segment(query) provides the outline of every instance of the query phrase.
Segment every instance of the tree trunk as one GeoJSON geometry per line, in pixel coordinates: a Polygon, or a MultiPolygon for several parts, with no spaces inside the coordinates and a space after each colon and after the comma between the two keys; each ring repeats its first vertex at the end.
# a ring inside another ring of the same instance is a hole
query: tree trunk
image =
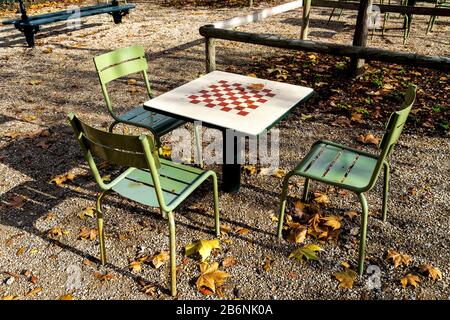
{"type": "MultiPolygon", "coordinates": [[[[372,4],[372,0],[360,0],[360,3],[358,13],[353,41],[353,46],[360,46],[365,47],[367,43],[369,10],[371,10],[372,4]]],[[[350,70],[351,76],[355,77],[359,77],[363,73],[364,69],[364,59],[359,59],[355,57],[352,57],[350,66],[350,70]]]]}

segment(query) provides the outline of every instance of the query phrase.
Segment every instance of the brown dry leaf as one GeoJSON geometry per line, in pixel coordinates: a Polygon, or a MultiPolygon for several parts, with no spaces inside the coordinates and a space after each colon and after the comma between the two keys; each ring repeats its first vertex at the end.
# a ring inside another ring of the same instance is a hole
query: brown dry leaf
{"type": "Polygon", "coordinates": [[[245,235],[250,233],[250,230],[246,228],[240,227],[239,226],[236,230],[236,233],[241,235],[245,235]]]}
{"type": "Polygon", "coordinates": [[[271,263],[274,261],[268,257],[266,257],[265,260],[263,267],[263,269],[267,272],[269,271],[271,267],[271,263]]]}
{"type": "Polygon", "coordinates": [[[82,219],[86,219],[86,217],[89,217],[94,218],[95,207],[88,207],[82,210],[82,211],[78,213],[78,216],[82,219]]]}
{"type": "Polygon", "coordinates": [[[136,85],[137,84],[137,80],[135,79],[128,79],[127,82],[128,85],[136,85]]]}
{"type": "Polygon", "coordinates": [[[351,121],[357,122],[360,123],[363,121],[363,115],[360,113],[352,113],[351,116],[351,121]]]}
{"type": "Polygon", "coordinates": [[[227,234],[231,231],[231,227],[225,225],[221,225],[220,228],[221,234],[227,234]]]}
{"type": "Polygon", "coordinates": [[[141,290],[144,293],[150,296],[154,296],[156,293],[156,287],[150,284],[146,284],[148,285],[143,286],[141,290]]]}
{"type": "Polygon", "coordinates": [[[161,251],[160,253],[152,257],[151,260],[152,265],[157,269],[163,265],[164,263],[170,259],[170,255],[168,251],[161,251]]]}
{"type": "Polygon", "coordinates": [[[403,253],[399,253],[394,250],[388,250],[387,259],[388,260],[392,260],[393,263],[395,268],[403,264],[406,266],[408,266],[412,261],[412,257],[403,253]]]}
{"type": "Polygon", "coordinates": [[[357,141],[358,141],[364,144],[370,144],[379,145],[380,141],[380,139],[375,137],[374,135],[369,133],[370,134],[364,135],[359,135],[357,139],[357,141]]]}
{"type": "Polygon", "coordinates": [[[132,261],[129,265],[129,269],[134,273],[138,273],[142,271],[142,262],[138,261],[132,261]]]}
{"type": "Polygon", "coordinates": [[[319,192],[315,192],[314,195],[314,201],[319,204],[325,204],[325,205],[330,203],[330,201],[327,195],[319,192]]]}
{"type": "Polygon", "coordinates": [[[31,283],[36,284],[38,280],[38,278],[34,275],[32,275],[29,280],[31,283]]]}
{"type": "Polygon", "coordinates": [[[322,224],[330,227],[334,230],[336,230],[340,228],[341,227],[341,223],[340,222],[342,219],[342,217],[337,216],[333,215],[329,215],[331,216],[327,216],[320,219],[323,221],[326,221],[322,224]]]}
{"type": "Polygon", "coordinates": [[[300,218],[304,216],[305,212],[305,208],[306,208],[305,204],[304,204],[300,201],[296,201],[294,207],[294,209],[295,215],[299,217],[300,218]]]}
{"type": "Polygon", "coordinates": [[[28,199],[27,197],[20,195],[16,195],[18,196],[14,196],[9,202],[9,206],[15,208],[21,208],[25,203],[28,199]]]}
{"type": "Polygon", "coordinates": [[[248,88],[252,90],[261,90],[266,86],[262,83],[253,83],[249,85],[248,84],[248,88]]]}
{"type": "Polygon", "coordinates": [[[21,255],[25,252],[25,248],[23,247],[21,247],[17,250],[16,255],[16,256],[20,256],[21,255]]]}
{"type": "Polygon", "coordinates": [[[409,274],[402,278],[400,281],[404,289],[408,284],[413,287],[416,288],[419,284],[421,282],[419,277],[416,275],[409,273],[409,274]]]}
{"type": "Polygon", "coordinates": [[[216,262],[214,262],[210,265],[204,262],[200,264],[200,271],[201,273],[199,277],[196,282],[196,285],[199,290],[203,288],[209,289],[215,293],[217,288],[221,286],[230,275],[228,273],[218,270],[219,264],[216,262]]]}
{"type": "Polygon", "coordinates": [[[222,266],[226,268],[231,267],[237,264],[237,259],[233,257],[225,257],[222,262],[222,266]]]}
{"type": "Polygon", "coordinates": [[[277,168],[273,171],[272,176],[279,178],[281,178],[286,174],[286,170],[281,168],[277,168]]]}
{"type": "Polygon", "coordinates": [[[75,175],[72,173],[69,173],[65,174],[59,175],[50,180],[50,183],[53,182],[57,185],[61,185],[62,184],[68,180],[72,181],[75,179],[75,175]]]}
{"type": "Polygon", "coordinates": [[[86,227],[82,227],[78,235],[78,238],[82,240],[88,240],[88,239],[92,241],[95,240],[98,234],[98,233],[97,229],[91,229],[86,227]]]}
{"type": "Polygon", "coordinates": [[[13,295],[5,295],[7,296],[3,296],[0,300],[18,300],[18,297],[13,295]]]}
{"type": "Polygon", "coordinates": [[[354,280],[356,279],[357,273],[354,271],[348,268],[347,267],[344,271],[338,272],[334,274],[334,277],[340,282],[338,287],[340,288],[344,288],[349,289],[353,288],[354,280]]]}
{"type": "Polygon", "coordinates": [[[354,219],[352,218],[358,215],[358,212],[354,211],[348,211],[344,213],[344,216],[349,217],[347,218],[354,219]]]}
{"type": "Polygon", "coordinates": [[[421,272],[428,276],[428,277],[432,279],[433,283],[441,279],[442,279],[442,273],[439,269],[434,267],[430,264],[424,264],[419,267],[421,272]]]}
{"type": "Polygon", "coordinates": [[[102,281],[109,281],[113,279],[114,277],[114,275],[109,273],[105,274],[99,272],[95,272],[97,273],[94,273],[94,276],[98,279],[102,281]]]}
{"type": "Polygon", "coordinates": [[[58,300],[73,300],[73,298],[72,294],[65,294],[67,295],[63,295],[58,298],[58,300]]]}
{"type": "Polygon", "coordinates": [[[297,227],[290,229],[287,237],[287,241],[294,243],[302,243],[305,241],[307,232],[307,227],[302,225],[297,226],[297,227]]]}
{"type": "Polygon", "coordinates": [[[48,54],[53,52],[53,49],[51,48],[46,48],[42,50],[43,53],[48,54]]]}
{"type": "Polygon", "coordinates": [[[27,297],[31,297],[42,291],[42,288],[38,287],[36,288],[35,288],[29,291],[26,295],[27,297]]]}

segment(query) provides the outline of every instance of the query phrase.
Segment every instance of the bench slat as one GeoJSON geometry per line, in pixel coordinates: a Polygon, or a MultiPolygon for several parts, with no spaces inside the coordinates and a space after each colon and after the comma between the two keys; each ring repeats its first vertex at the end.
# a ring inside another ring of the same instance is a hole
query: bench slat
{"type": "MultiPolygon", "coordinates": [[[[51,23],[55,22],[68,20],[77,18],[79,17],[74,15],[74,11],[68,10],[56,12],[50,16],[43,15],[31,17],[26,22],[20,19],[16,20],[4,21],[1,23],[6,24],[16,24],[22,26],[37,26],[51,23]]],[[[136,7],[132,4],[126,4],[128,5],[113,6],[111,5],[100,7],[99,6],[87,7],[80,9],[80,18],[90,16],[101,14],[128,10],[136,7]]]]}

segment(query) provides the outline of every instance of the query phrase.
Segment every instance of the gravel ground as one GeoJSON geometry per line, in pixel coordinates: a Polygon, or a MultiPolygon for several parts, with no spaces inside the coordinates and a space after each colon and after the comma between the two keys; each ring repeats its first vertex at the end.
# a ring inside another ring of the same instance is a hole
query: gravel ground
{"type": "MultiPolygon", "coordinates": [[[[105,202],[108,259],[110,263],[105,267],[98,266],[98,241],[78,240],[77,235],[82,226],[95,228],[95,219],[79,219],[78,212],[93,205],[97,189],[90,176],[66,120],[67,113],[73,111],[88,123],[104,128],[111,120],[105,108],[92,61],[93,56],[132,44],[143,44],[147,51],[155,93],[159,94],[195,78],[204,71],[203,45],[197,30],[200,25],[249,12],[248,8],[219,9],[197,8],[177,9],[150,3],[140,3],[121,25],[114,25],[106,15],[84,19],[82,30],[69,32],[62,30],[65,25],[46,27],[38,36],[38,46],[32,50],[25,48],[20,34],[9,27],[0,27],[0,90],[2,98],[0,106],[0,188],[2,205],[0,211],[0,296],[14,295],[21,299],[54,299],[71,292],[74,299],[170,299],[167,289],[168,265],[155,269],[146,265],[140,274],[132,274],[127,267],[139,251],[149,255],[168,249],[167,224],[157,212],[111,195],[105,202]],[[49,182],[54,176],[68,172],[76,174],[75,180],[58,186],[49,182]],[[56,225],[69,232],[56,242],[46,235],[56,225]],[[157,292],[153,295],[142,294],[139,279],[155,285],[157,292]],[[99,271],[113,274],[113,279],[101,281],[94,275],[99,271]],[[43,288],[40,292],[26,296],[33,288],[43,288]],[[35,285],[30,280],[30,274],[37,276],[35,285]],[[79,273],[80,284],[73,286],[79,273]]],[[[338,289],[333,274],[341,270],[340,263],[347,260],[355,269],[359,239],[351,230],[359,225],[359,217],[344,220],[340,239],[335,243],[324,243],[319,262],[300,263],[286,258],[296,245],[275,242],[275,225],[270,218],[277,210],[281,185],[281,178],[260,175],[243,176],[242,190],[237,194],[220,194],[222,222],[233,230],[221,240],[222,248],[212,260],[220,262],[227,256],[236,257],[238,264],[225,270],[231,274],[224,289],[224,298],[259,299],[449,299],[449,231],[448,138],[403,134],[392,159],[391,201],[388,222],[383,224],[378,217],[381,206],[381,184],[368,194],[370,216],[368,230],[367,263],[380,267],[381,289],[368,289],[368,274],[358,280],[352,290],[338,289]],[[422,276],[422,283],[415,289],[401,287],[399,279],[409,273],[417,273],[417,265],[429,262],[442,271],[443,279],[434,283],[422,276]],[[412,266],[394,269],[386,260],[387,249],[395,249],[413,256],[412,266]],[[272,261],[270,270],[265,272],[263,265],[268,257],[272,261]],[[243,227],[251,230],[247,235],[235,231],[243,227]]],[[[329,139],[375,152],[374,148],[358,145],[355,138],[367,130],[330,127],[324,124],[300,120],[301,107],[280,124],[280,167],[290,170],[318,138],[329,139]]],[[[212,238],[212,197],[206,184],[176,210],[178,263],[182,262],[184,245],[196,240],[212,238]]],[[[434,33],[425,37],[423,30],[427,19],[416,18],[406,50],[426,54],[449,54],[449,20],[439,19],[434,33]]],[[[344,17],[324,26],[330,10],[315,9],[310,39],[346,43],[351,42],[353,15],[344,11],[344,17]]],[[[219,41],[218,50],[219,69],[229,64],[244,64],[256,56],[273,55],[277,50],[219,41]]],[[[240,29],[294,36],[298,34],[301,12],[292,12],[240,29]]],[[[199,272],[197,264],[191,259],[180,265],[178,276],[179,299],[203,299],[194,284],[199,272]]],[[[313,184],[313,189],[328,193],[331,202],[323,212],[338,214],[359,209],[356,197],[329,190],[323,185],[313,184]]],[[[124,82],[112,85],[113,99],[119,112],[142,102],[144,97],[124,82]]],[[[371,45],[390,48],[399,48],[401,31],[389,30],[385,37],[375,36],[371,45]]],[[[291,200],[300,195],[301,188],[294,184],[290,192],[291,200]]],[[[371,132],[380,137],[382,128],[371,132]]],[[[400,26],[400,18],[389,22],[400,26]]]]}

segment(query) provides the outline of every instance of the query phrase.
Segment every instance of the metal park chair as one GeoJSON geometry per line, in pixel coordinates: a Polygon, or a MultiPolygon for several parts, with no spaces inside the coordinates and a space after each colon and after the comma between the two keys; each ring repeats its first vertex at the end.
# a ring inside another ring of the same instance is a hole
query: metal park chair
{"type": "Polygon", "coordinates": [[[164,159],[160,159],[152,137],[147,135],[131,136],[110,133],[98,130],[87,125],[80,121],[74,114],[70,114],[69,119],[77,140],[95,179],[102,191],[98,196],[96,209],[100,247],[101,264],[106,264],[105,238],[104,240],[103,223],[102,200],[106,193],[112,191],[124,197],[148,206],[159,207],[164,218],[168,219],[169,229],[171,284],[171,295],[176,296],[176,254],[175,225],[173,211],[199,186],[211,176],[213,183],[213,187],[215,218],[215,233],[218,238],[220,234],[217,178],[214,171],[206,171],[193,167],[175,163],[164,159]],[[129,167],[109,183],[105,183],[100,175],[93,157],[94,155],[115,165],[129,167]]]}
{"type": "Polygon", "coordinates": [[[358,196],[362,207],[360,234],[359,257],[358,267],[359,275],[363,273],[365,254],[365,248],[368,212],[367,202],[364,193],[370,191],[376,184],[382,168],[384,168],[384,185],[382,215],[384,221],[386,221],[388,205],[389,171],[389,158],[400,135],[416,97],[416,87],[412,84],[407,90],[404,102],[401,110],[392,113],[386,127],[386,131],[379,145],[380,153],[376,155],[324,140],[318,141],[314,144],[309,152],[294,170],[290,171],[284,179],[281,200],[277,235],[281,240],[289,179],[293,176],[301,176],[305,178],[303,194],[303,201],[307,201],[310,180],[314,180],[355,192],[358,196]]]}
{"type": "MultiPolygon", "coordinates": [[[[110,133],[117,124],[122,123],[147,129],[154,135],[157,146],[161,146],[160,138],[180,126],[186,123],[185,121],[146,110],[143,106],[139,106],[121,115],[115,114],[107,88],[107,84],[116,79],[135,73],[142,73],[149,98],[152,100],[153,96],[147,72],[148,66],[143,46],[138,45],[134,45],[129,47],[118,49],[111,52],[94,57],[94,62],[99,78],[103,95],[109,112],[115,121],[110,125],[109,129],[110,133]]],[[[200,165],[204,165],[201,155],[200,134],[198,126],[194,126],[194,132],[196,141],[197,153],[200,165]]]]}

